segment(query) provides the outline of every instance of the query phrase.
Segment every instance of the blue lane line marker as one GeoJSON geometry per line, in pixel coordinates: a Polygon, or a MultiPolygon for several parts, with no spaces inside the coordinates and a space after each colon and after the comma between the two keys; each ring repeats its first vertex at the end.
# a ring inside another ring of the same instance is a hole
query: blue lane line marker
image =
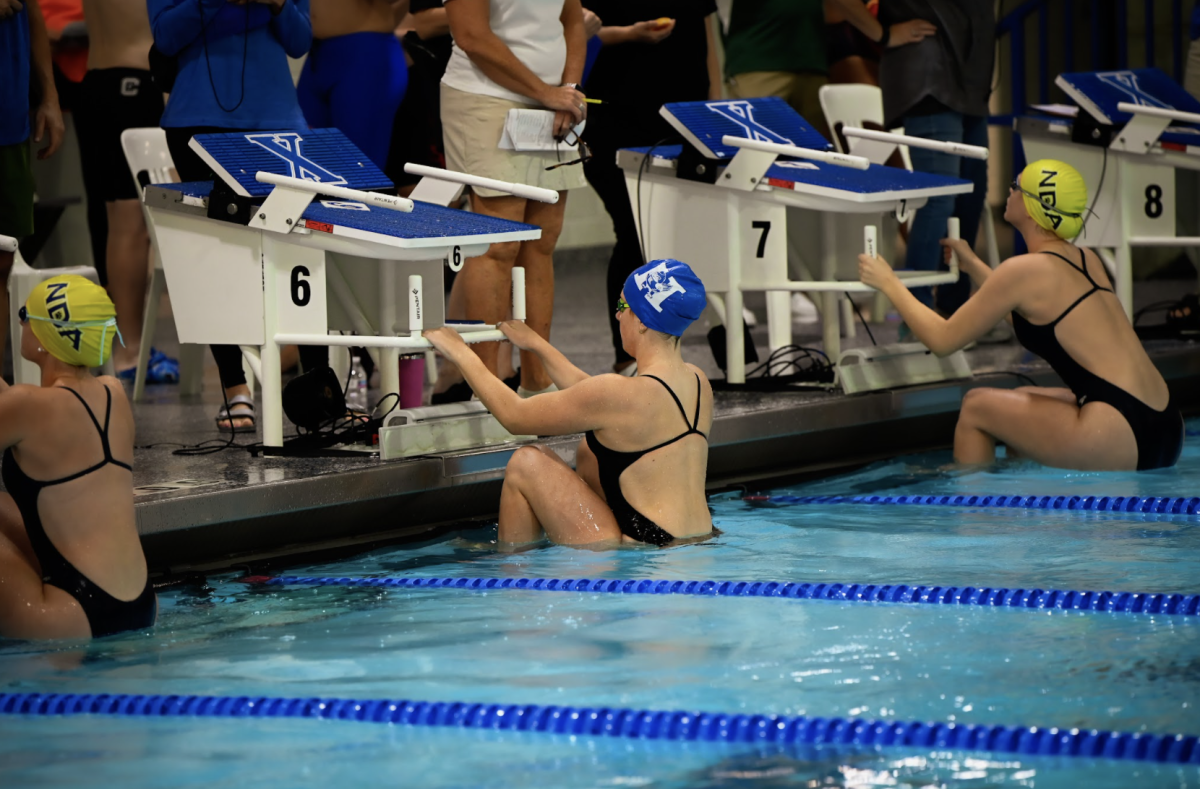
{"type": "Polygon", "coordinates": [[[1003,508],[1170,515],[1178,515],[1193,518],[1200,517],[1200,497],[1076,496],[964,495],[830,496],[803,496],[777,495],[773,496],[747,496],[742,499],[749,503],[799,505],[829,504],[891,505],[944,506],[980,508],[1003,508]]]}
{"type": "Polygon", "coordinates": [[[1197,736],[1012,726],[971,725],[794,716],[758,715],[559,706],[310,698],[173,695],[0,693],[0,715],[52,717],[90,715],[161,718],[301,718],[466,729],[486,729],[631,739],[793,745],[808,744],[947,749],[1046,756],[1100,758],[1187,765],[1200,763],[1197,736]]]}
{"type": "Polygon", "coordinates": [[[1200,595],[1098,591],[1084,591],[886,584],[766,582],[758,581],[514,578],[428,577],[362,577],[248,576],[240,581],[270,585],[341,586],[399,588],[429,588],[480,591],[519,589],[523,590],[592,593],[786,598],[825,601],[905,604],[953,605],[1044,610],[1067,610],[1200,616],[1200,595]]]}

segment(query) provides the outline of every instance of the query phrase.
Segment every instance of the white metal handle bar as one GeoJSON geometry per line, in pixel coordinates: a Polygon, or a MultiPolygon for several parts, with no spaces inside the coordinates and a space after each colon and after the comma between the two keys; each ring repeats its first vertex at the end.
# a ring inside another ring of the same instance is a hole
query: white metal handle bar
{"type": "Polygon", "coordinates": [[[15,252],[18,248],[18,242],[16,238],[0,235],[0,252],[15,252]]]}
{"type": "Polygon", "coordinates": [[[987,160],[989,156],[989,150],[984,147],[952,142],[934,140],[882,131],[865,129],[857,127],[843,127],[842,132],[847,138],[858,138],[932,150],[973,159],[987,160]]]}
{"type": "Polygon", "coordinates": [[[259,171],[256,175],[256,180],[260,182],[328,196],[344,200],[355,201],[401,212],[413,212],[414,202],[406,198],[336,186],[259,171]]]}
{"type": "Polygon", "coordinates": [[[722,143],[728,146],[812,160],[862,170],[869,169],[870,161],[865,157],[822,151],[796,146],[773,143],[726,135],[722,137],[722,143]]]}
{"type": "MultiPolygon", "coordinates": [[[[275,343],[282,345],[324,345],[329,346],[395,348],[414,351],[431,349],[433,344],[421,337],[395,336],[327,335],[292,333],[281,333],[274,336],[275,343]]],[[[507,341],[507,337],[502,332],[493,329],[488,331],[473,332],[462,335],[464,342],[470,344],[488,342],[507,341]]]]}
{"type": "Polygon", "coordinates": [[[1122,102],[1117,105],[1119,111],[1136,115],[1144,115],[1188,123],[1200,123],[1200,114],[1186,112],[1175,110],[1122,102]]]}
{"type": "Polygon", "coordinates": [[[457,183],[502,191],[512,195],[545,203],[556,204],[559,199],[559,192],[529,185],[508,182],[412,163],[406,163],[404,169],[406,173],[457,183]]]}

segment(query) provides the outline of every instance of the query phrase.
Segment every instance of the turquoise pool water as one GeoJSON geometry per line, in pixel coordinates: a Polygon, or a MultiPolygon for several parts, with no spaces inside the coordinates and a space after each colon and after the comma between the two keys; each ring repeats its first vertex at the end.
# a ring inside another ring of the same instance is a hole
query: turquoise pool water
{"type": "MultiPolygon", "coordinates": [[[[1185,617],[732,598],[631,596],[547,592],[248,587],[229,574],[209,578],[208,586],[164,592],[159,626],[152,632],[108,638],[79,651],[0,641],[0,691],[21,691],[319,696],[627,707],[1200,733],[1200,621],[1185,617]]],[[[1200,769],[1121,762],[926,750],[781,749],[416,728],[329,721],[0,717],[0,786],[328,786],[367,782],[427,786],[999,786],[1196,787],[1200,769]]],[[[737,493],[712,497],[721,537],[703,544],[664,550],[632,549],[601,553],[549,546],[510,556],[491,550],[494,528],[477,528],[456,537],[287,571],[297,575],[646,578],[910,583],[1200,593],[1200,520],[1177,517],[844,505],[751,507],[737,493]]],[[[1074,474],[1012,463],[984,473],[944,470],[948,455],[913,456],[772,493],[815,494],[910,493],[1196,495],[1200,450],[1193,439],[1176,470],[1143,474],[1074,474]]]]}

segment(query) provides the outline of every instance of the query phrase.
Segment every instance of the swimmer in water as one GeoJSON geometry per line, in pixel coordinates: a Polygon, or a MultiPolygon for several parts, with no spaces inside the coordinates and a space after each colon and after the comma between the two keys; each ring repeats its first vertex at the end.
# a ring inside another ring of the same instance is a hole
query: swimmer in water
{"type": "Polygon", "coordinates": [[[637,360],[638,376],[586,375],[522,321],[502,322],[500,329],[518,348],[537,354],[559,390],[523,400],[490,371],[454,330],[445,327],[424,334],[447,359],[459,366],[472,389],[505,428],[515,434],[554,435],[586,433],[577,450],[577,470],[573,470],[549,448],[534,445],[518,449],[508,463],[502,489],[499,518],[499,541],[511,545],[529,544],[546,537],[559,544],[609,547],[625,542],[665,546],[681,540],[708,536],[713,529],[705,494],[709,431],[712,424],[713,394],[704,373],[681,359],[681,335],[700,315],[706,303],[704,285],[687,265],[677,260],[655,260],[631,273],[615,308],[625,350],[637,360]]]}
{"type": "Polygon", "coordinates": [[[136,525],[131,474],[134,433],[133,415],[120,382],[111,376],[93,377],[88,368],[101,366],[110,356],[117,331],[114,306],[103,289],[78,275],[49,278],[36,287],[21,310],[21,355],[41,368],[41,386],[0,386],[0,446],[4,446],[3,479],[8,493],[0,493],[0,637],[27,639],[83,639],[150,627],[156,621],[157,607],[136,525]]]}
{"type": "Polygon", "coordinates": [[[887,295],[918,339],[940,356],[950,354],[989,331],[999,319],[1009,317],[1021,345],[1045,359],[1066,384],[1066,388],[1024,387],[1013,390],[980,387],[967,391],[955,432],[954,457],[963,464],[993,463],[997,441],[1006,444],[1009,450],[1048,466],[1084,470],[1145,470],[1174,466],[1181,453],[1185,424],[1163,378],[1142,347],[1096,253],[1070,243],[1081,232],[1088,203],[1087,187],[1078,171],[1062,161],[1042,160],[1029,164],[1011,186],[1004,217],[1022,234],[1030,252],[1008,259],[993,271],[974,254],[966,241],[946,238],[941,243],[955,252],[978,291],[947,320],[916,299],[883,259],[859,255],[860,280],[887,295]]]}

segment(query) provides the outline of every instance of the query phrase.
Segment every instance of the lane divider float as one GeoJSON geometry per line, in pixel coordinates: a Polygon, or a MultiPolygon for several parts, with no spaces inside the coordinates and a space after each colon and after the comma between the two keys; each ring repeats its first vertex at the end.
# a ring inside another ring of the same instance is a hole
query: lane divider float
{"type": "Polygon", "coordinates": [[[823,496],[763,495],[744,496],[742,500],[752,505],[819,505],[823,504],[846,505],[887,505],[942,506],[974,508],[1001,508],[1035,510],[1054,510],[1113,513],[1133,513],[1200,517],[1200,497],[1079,496],[1021,495],[880,495],[858,496],[827,495],[823,496]]]}
{"type": "Polygon", "coordinates": [[[294,718],[464,729],[484,729],[643,740],[799,745],[837,745],[880,748],[930,748],[1045,756],[1096,758],[1188,765],[1200,764],[1197,736],[993,725],[894,721],[796,716],[736,714],[528,704],[522,705],[329,698],[123,694],[66,694],[0,693],[0,715],[54,717],[93,715],[144,718],[294,718]]]}
{"type": "Polygon", "coordinates": [[[666,595],[779,598],[864,603],[950,605],[1040,610],[1064,610],[1175,615],[1193,617],[1200,615],[1200,594],[1181,594],[1041,589],[862,583],[811,583],[760,581],[671,580],[448,577],[357,577],[245,576],[240,582],[273,586],[328,586],[412,589],[444,589],[482,592],[508,590],[610,594],[666,595]]]}

